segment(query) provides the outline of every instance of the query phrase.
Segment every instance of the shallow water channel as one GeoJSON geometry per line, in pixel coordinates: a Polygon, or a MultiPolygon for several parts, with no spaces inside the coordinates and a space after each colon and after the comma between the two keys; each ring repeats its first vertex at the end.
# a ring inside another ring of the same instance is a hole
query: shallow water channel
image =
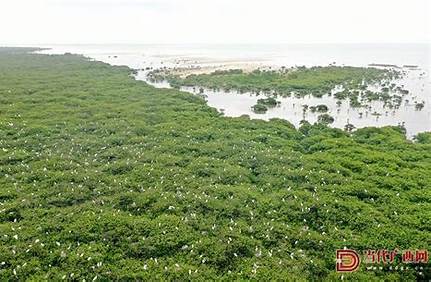
{"type": "MultiPolygon", "coordinates": [[[[384,105],[384,101],[374,101],[367,103],[367,107],[351,107],[348,99],[342,100],[341,104],[337,104],[337,100],[330,94],[319,97],[309,95],[302,97],[296,97],[292,95],[288,97],[276,97],[280,104],[273,108],[269,108],[265,114],[257,114],[252,111],[252,106],[256,104],[258,99],[265,98],[264,94],[257,95],[253,93],[240,93],[236,91],[227,91],[206,89],[201,94],[200,87],[184,87],[180,89],[197,95],[202,95],[210,106],[230,117],[237,117],[248,114],[250,118],[268,120],[272,118],[279,118],[287,120],[298,127],[302,119],[312,123],[316,122],[318,117],[322,113],[307,111],[304,114],[303,105],[309,106],[326,105],[329,109],[328,114],[334,118],[334,122],[330,125],[337,128],[344,128],[347,123],[353,124],[357,128],[371,126],[404,125],[410,138],[420,132],[431,131],[431,100],[429,96],[427,81],[421,69],[408,69],[405,77],[394,82],[398,85],[402,85],[404,89],[409,90],[409,94],[404,95],[401,107],[391,109],[384,105]],[[415,104],[425,102],[424,109],[416,110],[415,104]]],[[[146,71],[140,71],[135,78],[139,80],[143,80],[158,88],[171,88],[168,82],[152,82],[147,79],[146,71]]],[[[340,90],[334,88],[332,94],[340,90]]]]}

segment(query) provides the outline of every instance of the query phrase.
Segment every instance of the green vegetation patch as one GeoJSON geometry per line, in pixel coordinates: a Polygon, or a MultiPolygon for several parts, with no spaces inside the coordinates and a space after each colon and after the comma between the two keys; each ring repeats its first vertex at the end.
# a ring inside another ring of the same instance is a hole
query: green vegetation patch
{"type": "Polygon", "coordinates": [[[252,106],[252,109],[255,113],[262,114],[267,112],[268,108],[272,108],[275,107],[281,103],[272,97],[267,97],[269,98],[258,99],[256,105],[252,106]]]}
{"type": "Polygon", "coordinates": [[[252,72],[244,72],[240,70],[217,71],[209,74],[189,75],[184,78],[172,74],[168,71],[164,70],[154,71],[150,74],[150,78],[156,81],[167,80],[173,87],[188,86],[200,86],[213,89],[236,90],[243,92],[272,92],[276,94],[287,95],[294,93],[299,96],[311,94],[318,96],[330,93],[333,88],[342,84],[347,90],[363,88],[367,85],[393,79],[400,76],[400,73],[393,70],[375,68],[327,66],[328,67],[312,67],[310,68],[302,67],[277,70],[256,70],[252,72]]]}
{"type": "MultiPolygon", "coordinates": [[[[381,100],[386,108],[398,108],[401,104],[403,96],[410,93],[394,82],[405,74],[395,69],[382,68],[342,66],[327,66],[306,68],[308,67],[284,68],[277,70],[256,70],[252,72],[245,72],[238,69],[223,71],[218,71],[208,74],[194,74],[183,77],[175,74],[175,70],[163,69],[151,71],[148,76],[152,82],[168,81],[172,87],[179,89],[184,86],[191,87],[204,87],[216,90],[250,92],[259,94],[263,93],[275,96],[281,95],[286,96],[294,95],[300,97],[311,95],[318,97],[328,95],[340,100],[349,99],[350,107],[364,107],[373,101],[381,100]]],[[[423,104],[418,103],[415,109],[419,110],[423,109],[423,104]]],[[[263,106],[257,106],[258,110],[263,110],[263,106]]]]}

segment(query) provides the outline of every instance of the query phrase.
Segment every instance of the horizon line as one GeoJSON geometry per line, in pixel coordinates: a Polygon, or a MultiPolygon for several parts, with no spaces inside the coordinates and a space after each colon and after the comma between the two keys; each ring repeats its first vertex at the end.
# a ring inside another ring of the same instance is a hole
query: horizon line
{"type": "Polygon", "coordinates": [[[183,45],[187,46],[194,45],[218,45],[222,46],[237,45],[235,46],[242,45],[305,45],[371,45],[430,45],[431,47],[431,42],[339,42],[333,41],[335,42],[289,42],[291,43],[283,42],[251,42],[241,43],[229,42],[225,43],[215,42],[201,42],[179,43],[173,43],[175,42],[167,43],[150,43],[128,42],[121,42],[87,43],[21,43],[0,43],[0,47],[27,47],[32,46],[34,47],[39,45],[43,46],[50,45],[112,45],[178,45],[183,45]]]}

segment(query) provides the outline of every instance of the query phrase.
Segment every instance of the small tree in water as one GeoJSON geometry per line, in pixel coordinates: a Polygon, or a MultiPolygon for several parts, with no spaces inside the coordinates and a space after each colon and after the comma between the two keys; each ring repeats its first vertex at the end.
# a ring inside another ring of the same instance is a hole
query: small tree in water
{"type": "Polygon", "coordinates": [[[334,122],[334,118],[328,114],[323,114],[318,116],[318,123],[327,124],[332,124],[334,122]]]}

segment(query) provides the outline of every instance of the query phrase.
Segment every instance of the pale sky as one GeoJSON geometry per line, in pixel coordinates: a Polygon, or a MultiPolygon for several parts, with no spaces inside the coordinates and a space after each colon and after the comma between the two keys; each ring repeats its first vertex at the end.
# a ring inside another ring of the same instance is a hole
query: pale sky
{"type": "Polygon", "coordinates": [[[33,44],[139,43],[143,44],[158,43],[404,43],[431,43],[431,14],[429,0],[0,0],[0,45],[33,44]]]}

